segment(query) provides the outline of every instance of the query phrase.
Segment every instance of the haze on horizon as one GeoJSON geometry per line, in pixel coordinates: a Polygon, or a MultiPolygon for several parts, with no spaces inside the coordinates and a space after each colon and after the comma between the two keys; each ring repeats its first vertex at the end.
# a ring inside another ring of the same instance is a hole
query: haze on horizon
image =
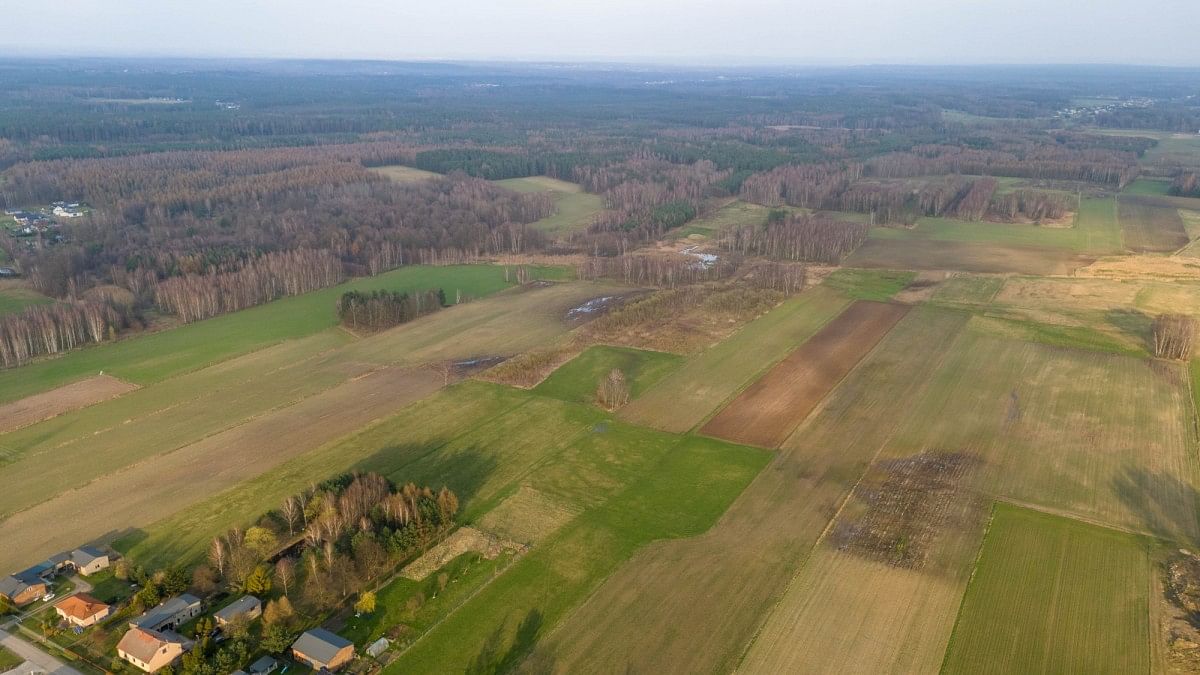
{"type": "Polygon", "coordinates": [[[0,54],[7,56],[140,56],[611,61],[718,65],[914,63],[927,64],[1117,63],[1184,66],[1200,66],[1200,41],[1194,38],[1200,22],[1200,1],[1156,0],[1134,4],[1126,0],[912,0],[845,0],[834,3],[809,0],[570,0],[449,0],[443,3],[397,0],[210,0],[200,3],[171,0],[47,0],[36,3],[0,0],[5,29],[0,34],[0,54]]]}

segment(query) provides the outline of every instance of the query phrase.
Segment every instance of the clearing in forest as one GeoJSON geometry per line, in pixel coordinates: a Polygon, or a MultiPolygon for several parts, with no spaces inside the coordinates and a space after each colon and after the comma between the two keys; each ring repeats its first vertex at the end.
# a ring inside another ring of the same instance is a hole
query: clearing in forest
{"type": "Polygon", "coordinates": [[[1150,671],[1149,596],[1151,584],[1147,541],[1140,537],[1003,504],[996,504],[976,569],[964,599],[941,672],[948,674],[1066,672],[1103,674],[1144,673],[1150,671]]]}
{"type": "Polygon", "coordinates": [[[908,311],[907,306],[858,300],[743,392],[700,429],[702,433],[734,442],[763,447],[777,447],[817,405],[908,311]]]}
{"type": "Polygon", "coordinates": [[[579,185],[545,176],[507,179],[495,181],[500,186],[518,192],[548,192],[555,199],[556,213],[533,223],[531,227],[556,236],[563,236],[586,228],[594,216],[604,208],[603,199],[598,195],[585,192],[579,185]]]}
{"type": "Polygon", "coordinates": [[[444,176],[435,172],[420,169],[401,165],[389,165],[369,168],[369,170],[384,176],[395,182],[402,184],[419,182],[436,178],[443,178],[444,176]]]}
{"type": "Polygon", "coordinates": [[[64,413],[91,405],[120,395],[138,388],[138,386],[107,375],[98,375],[42,393],[37,394],[6,404],[0,404],[0,434],[48,419],[64,413]]]}
{"type": "Polygon", "coordinates": [[[1153,197],[1124,196],[1120,200],[1119,216],[1126,247],[1133,252],[1171,252],[1188,245],[1189,239],[1178,210],[1174,206],[1157,204],[1153,197]]]}
{"type": "Polygon", "coordinates": [[[743,327],[725,340],[686,360],[682,365],[621,410],[620,417],[630,422],[677,433],[688,431],[700,423],[759,374],[786,356],[792,349],[801,344],[849,304],[849,300],[833,290],[818,286],[789,299],[743,327]]]}
{"type": "Polygon", "coordinates": [[[712,529],[692,539],[652,544],[615,572],[550,638],[539,645],[532,659],[553,660],[562,672],[727,672],[733,669],[748,644],[864,470],[900,423],[912,416],[911,404],[966,319],[957,313],[916,309],[900,322],[788,440],[773,461],[735,501],[712,529]]]}

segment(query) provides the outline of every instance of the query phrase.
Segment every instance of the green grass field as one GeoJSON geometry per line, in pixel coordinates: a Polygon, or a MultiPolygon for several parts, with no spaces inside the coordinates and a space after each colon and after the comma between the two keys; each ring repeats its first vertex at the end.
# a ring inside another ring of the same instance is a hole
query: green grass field
{"type": "Polygon", "coordinates": [[[699,424],[763,372],[783,358],[847,306],[851,300],[829,288],[818,286],[788,300],[745,326],[724,341],[686,360],[681,366],[620,411],[621,419],[673,432],[685,432],[699,424]]]}
{"type": "Polygon", "coordinates": [[[751,224],[759,225],[765,222],[767,216],[771,209],[761,205],[737,200],[724,206],[712,213],[696,219],[673,232],[669,236],[673,238],[685,238],[694,235],[705,237],[711,237],[721,230],[727,227],[751,224]]]}
{"type": "Polygon", "coordinates": [[[1170,185],[1170,181],[1163,179],[1139,178],[1128,185],[1122,190],[1122,194],[1135,195],[1167,195],[1170,185]]]}
{"type": "Polygon", "coordinates": [[[370,168],[374,172],[382,175],[398,183],[413,183],[443,177],[442,174],[406,166],[400,165],[391,165],[370,168]]]}
{"type": "Polygon", "coordinates": [[[0,316],[20,312],[30,306],[53,303],[53,299],[42,295],[30,289],[0,285],[0,316]]]}
{"type": "Polygon", "coordinates": [[[668,353],[602,345],[589,348],[556,370],[533,390],[537,394],[572,402],[585,403],[594,403],[597,388],[601,380],[613,369],[619,369],[624,373],[630,388],[631,398],[636,398],[683,362],[683,357],[668,353]]]}
{"type": "Polygon", "coordinates": [[[25,660],[6,648],[0,645],[0,672],[5,672],[15,668],[24,662],[25,660]]]}
{"type": "Polygon", "coordinates": [[[603,201],[600,196],[585,192],[576,184],[543,176],[507,179],[495,181],[498,185],[517,192],[549,192],[555,199],[556,213],[532,224],[532,227],[556,236],[564,236],[584,228],[589,224],[593,216],[603,209],[603,201]]]}
{"type": "MultiPolygon", "coordinates": [[[[770,454],[706,439],[685,437],[663,451],[657,442],[651,444],[656,460],[641,474],[602,505],[587,510],[555,536],[543,542],[389,666],[384,672],[502,672],[514,666],[613,570],[638,549],[657,539],[695,536],[709,527],[765,464],[770,454]]],[[[636,444],[625,449],[629,453],[646,452],[636,444]]],[[[535,654],[531,666],[539,664],[535,654]]]]}
{"type": "Polygon", "coordinates": [[[505,281],[503,267],[484,265],[438,267],[416,266],[406,267],[374,277],[356,279],[344,284],[152,334],[137,336],[80,350],[18,368],[0,371],[0,402],[11,401],[104,371],[127,381],[144,385],[256,350],[281,341],[309,336],[336,325],[335,302],[347,290],[387,289],[401,291],[441,287],[452,302],[458,290],[471,297],[484,297],[514,284],[505,281]]]}
{"type": "Polygon", "coordinates": [[[830,287],[851,298],[865,300],[886,301],[910,284],[917,277],[914,272],[904,271],[842,268],[835,271],[821,283],[826,286],[830,287]]]}
{"type": "Polygon", "coordinates": [[[989,304],[1004,285],[1004,277],[979,275],[960,274],[952,277],[941,283],[934,293],[931,300],[934,304],[942,304],[954,306],[979,307],[989,304]]]}
{"type": "Polygon", "coordinates": [[[1139,537],[998,503],[972,581],[968,587],[941,672],[946,673],[1144,673],[1150,670],[1150,638],[1149,617],[1150,567],[1147,542],[1139,537]]]}

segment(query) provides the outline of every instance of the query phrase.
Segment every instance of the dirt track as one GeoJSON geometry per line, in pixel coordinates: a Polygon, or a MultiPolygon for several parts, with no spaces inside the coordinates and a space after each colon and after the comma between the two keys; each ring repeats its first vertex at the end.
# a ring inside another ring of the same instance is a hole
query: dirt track
{"type": "Polygon", "coordinates": [[[778,447],[819,402],[878,342],[909,311],[907,306],[864,301],[859,301],[849,307],[731,402],[700,430],[703,434],[735,442],[766,447],[778,447]]]}
{"type": "Polygon", "coordinates": [[[0,406],[0,433],[8,432],[81,408],[109,399],[139,388],[138,386],[107,375],[98,375],[42,393],[34,395],[0,406]]]}

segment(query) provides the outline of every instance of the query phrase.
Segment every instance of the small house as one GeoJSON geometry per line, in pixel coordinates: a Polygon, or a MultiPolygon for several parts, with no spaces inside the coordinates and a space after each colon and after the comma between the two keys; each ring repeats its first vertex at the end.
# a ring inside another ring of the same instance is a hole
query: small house
{"type": "Polygon", "coordinates": [[[0,578],[0,596],[19,607],[34,602],[49,592],[47,581],[29,570],[0,578]]]}
{"type": "Polygon", "coordinates": [[[72,625],[84,628],[94,625],[107,617],[111,614],[111,606],[87,594],[80,593],[64,599],[54,605],[55,611],[61,618],[72,625]]]}
{"type": "Polygon", "coordinates": [[[130,621],[131,628],[140,628],[152,631],[175,630],[180,626],[201,613],[201,600],[189,594],[183,594],[167,600],[130,621]]]}
{"type": "Polygon", "coordinates": [[[109,567],[110,561],[108,554],[94,547],[86,546],[75,549],[69,555],[70,565],[80,574],[86,577],[109,567]]]}
{"type": "Polygon", "coordinates": [[[127,631],[118,644],[117,651],[119,657],[148,673],[154,673],[179,659],[190,646],[182,637],[174,634],[134,627],[127,631]]]}
{"type": "Polygon", "coordinates": [[[324,629],[316,628],[303,633],[292,645],[291,652],[294,659],[300,663],[304,664],[315,670],[325,669],[331,671],[336,670],[352,660],[354,655],[352,643],[344,638],[324,629]]]}
{"type": "Polygon", "coordinates": [[[217,626],[223,627],[239,617],[244,617],[248,620],[253,620],[262,615],[262,606],[258,598],[250,595],[246,595],[216,612],[214,616],[217,626]]]}
{"type": "Polygon", "coordinates": [[[277,660],[267,655],[260,658],[250,665],[249,670],[249,675],[268,675],[276,671],[279,665],[277,660]]]}

